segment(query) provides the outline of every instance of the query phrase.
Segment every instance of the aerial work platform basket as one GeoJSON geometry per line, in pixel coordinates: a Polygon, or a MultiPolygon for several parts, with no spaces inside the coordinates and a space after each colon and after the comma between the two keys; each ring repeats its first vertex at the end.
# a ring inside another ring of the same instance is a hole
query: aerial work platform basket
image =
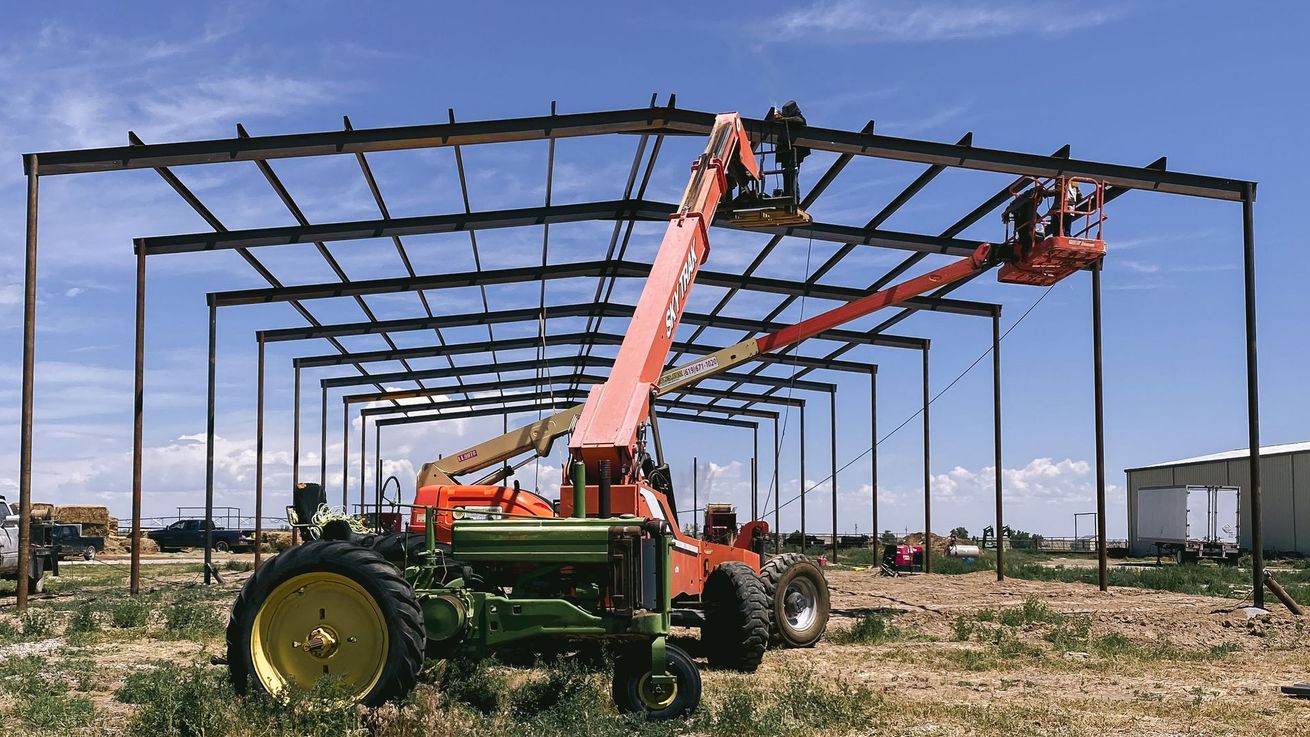
{"type": "Polygon", "coordinates": [[[1001,216],[1006,224],[1006,242],[1016,259],[1002,265],[998,273],[999,282],[1049,286],[1077,271],[1087,268],[1105,255],[1105,243],[1102,238],[1104,186],[1096,180],[1073,177],[1037,178],[1028,178],[1012,189],[1015,198],[1001,216]],[[1090,187],[1090,192],[1083,194],[1084,187],[1090,187]]]}

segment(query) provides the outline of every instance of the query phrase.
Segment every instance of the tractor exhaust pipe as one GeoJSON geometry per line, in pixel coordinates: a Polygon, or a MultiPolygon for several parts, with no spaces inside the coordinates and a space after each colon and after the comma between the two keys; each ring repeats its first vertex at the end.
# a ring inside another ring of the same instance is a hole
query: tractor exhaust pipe
{"type": "Polygon", "coordinates": [[[574,461],[572,469],[573,495],[573,518],[583,518],[587,517],[586,508],[586,468],[582,460],[574,461]]]}
{"type": "Polygon", "coordinates": [[[610,461],[607,459],[599,461],[598,498],[598,515],[600,518],[607,519],[611,517],[611,484],[610,461]]]}

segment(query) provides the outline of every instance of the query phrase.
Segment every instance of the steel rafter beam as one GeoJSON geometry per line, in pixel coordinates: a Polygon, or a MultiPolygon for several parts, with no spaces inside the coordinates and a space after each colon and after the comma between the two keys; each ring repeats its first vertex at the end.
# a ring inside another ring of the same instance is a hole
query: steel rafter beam
{"type": "MultiPolygon", "coordinates": [[[[664,222],[677,211],[675,204],[634,199],[585,203],[534,206],[493,211],[365,220],[313,225],[279,226],[218,233],[195,233],[135,238],[134,245],[151,256],[244,248],[349,241],[414,235],[451,233],[592,221],[629,220],[644,222],[664,222]]],[[[733,223],[730,217],[724,215],[713,221],[715,227],[740,231],[840,243],[964,257],[972,253],[981,242],[958,238],[944,239],[919,234],[827,223],[774,227],[747,227],[733,223]]]]}
{"type": "MultiPolygon", "coordinates": [[[[473,313],[440,316],[436,318],[405,318],[375,322],[344,323],[304,328],[299,327],[257,331],[257,338],[269,342],[278,342],[373,334],[379,332],[399,332],[430,329],[435,326],[448,327],[478,325],[488,322],[535,322],[543,316],[536,307],[487,313],[473,313]]],[[[920,350],[926,341],[921,338],[865,333],[846,330],[831,330],[817,335],[814,339],[920,350]]],[[[603,304],[547,305],[544,319],[593,316],[612,317],[630,317],[635,309],[629,305],[603,304]]],[[[713,317],[698,313],[684,313],[681,323],[760,332],[769,332],[783,328],[786,324],[723,316],[713,317]]]]}
{"type": "MultiPolygon", "coordinates": [[[[617,278],[645,278],[650,272],[650,264],[626,261],[588,261],[537,266],[343,282],[333,282],[276,288],[261,288],[209,293],[210,303],[221,307],[333,298],[385,294],[503,284],[512,284],[607,275],[617,278]]],[[[868,292],[860,289],[704,270],[699,270],[695,281],[699,285],[848,302],[867,296],[868,292]]],[[[982,316],[991,315],[993,304],[962,300],[915,297],[902,303],[916,309],[982,316]]]]}
{"type": "MultiPolygon", "coordinates": [[[[538,412],[545,410],[560,410],[569,408],[577,403],[553,401],[548,400],[514,407],[483,409],[449,414],[431,415],[419,415],[380,419],[375,422],[376,427],[426,423],[444,420],[523,414],[538,412]]],[[[733,426],[755,429],[759,423],[703,417],[703,415],[678,413],[666,411],[657,411],[657,415],[662,418],[714,424],[740,423],[733,426]]]]}
{"type": "MultiPolygon", "coordinates": [[[[485,364],[427,369],[375,374],[365,377],[350,376],[325,378],[321,380],[322,387],[329,389],[354,386],[444,378],[493,373],[510,373],[550,368],[584,369],[594,367],[607,368],[613,365],[614,359],[600,356],[581,356],[567,355],[547,358],[487,365],[485,364]]],[[[809,391],[831,391],[834,385],[826,382],[796,381],[790,376],[780,377],[764,375],[750,376],[738,373],[726,372],[709,378],[713,380],[758,384],[775,387],[789,387],[809,391]]],[[[450,392],[465,393],[462,389],[454,388],[450,392]]]]}
{"type": "MultiPolygon", "coordinates": [[[[293,358],[292,364],[300,369],[317,368],[355,363],[365,364],[375,362],[395,361],[402,357],[409,359],[428,358],[443,355],[457,355],[478,354],[493,350],[504,351],[536,349],[542,346],[578,345],[590,342],[597,345],[620,346],[624,336],[619,334],[574,332],[548,335],[543,339],[535,336],[497,340],[491,343],[480,342],[412,347],[394,351],[390,350],[366,351],[347,354],[326,354],[293,358]]],[[[843,372],[865,374],[876,373],[878,365],[844,360],[825,361],[815,358],[768,353],[756,355],[755,360],[795,367],[811,366],[843,372]]],[[[702,354],[712,353],[723,347],[674,341],[674,350],[702,354]]]]}

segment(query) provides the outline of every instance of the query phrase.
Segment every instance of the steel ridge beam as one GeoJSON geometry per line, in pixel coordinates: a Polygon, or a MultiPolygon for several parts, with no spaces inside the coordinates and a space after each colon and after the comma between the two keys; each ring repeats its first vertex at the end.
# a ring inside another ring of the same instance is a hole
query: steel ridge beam
{"type": "MultiPolygon", "coordinates": [[[[345,404],[368,403],[410,398],[418,396],[430,396],[435,390],[430,388],[418,390],[389,390],[377,393],[349,395],[345,398],[345,404]]],[[[724,407],[713,405],[677,401],[686,406],[694,406],[701,410],[758,417],[768,419],[775,419],[779,416],[778,412],[747,407],[724,407]]],[[[433,405],[394,406],[363,408],[360,415],[372,416],[404,411],[431,410],[433,405]]],[[[541,376],[514,382],[515,384],[529,387],[543,385],[541,376]]],[[[581,380],[588,383],[599,383],[604,377],[583,376],[581,377],[569,377],[570,380],[581,380]]],[[[496,397],[497,401],[510,401],[525,395],[512,395],[503,399],[496,397]]],[[[579,390],[567,389],[555,392],[556,395],[579,390]]],[[[549,379],[549,381],[563,381],[559,379],[549,379]]],[[[664,397],[656,401],[665,401],[664,397]]]]}
{"type": "MultiPolygon", "coordinates": [[[[495,396],[481,397],[467,400],[459,399],[451,399],[427,405],[395,406],[362,408],[359,413],[361,417],[375,417],[400,413],[421,412],[450,407],[470,407],[514,401],[547,399],[553,401],[558,400],[570,402],[570,406],[576,406],[584,401],[588,393],[586,389],[571,389],[551,390],[542,389],[532,392],[524,392],[503,397],[495,396]]],[[[681,399],[666,400],[662,398],[657,400],[657,404],[715,410],[722,414],[770,417],[776,417],[778,413],[750,409],[740,412],[734,407],[714,407],[701,403],[691,402],[681,399]]],[[[742,399],[755,398],[759,401],[767,401],[767,396],[747,393],[742,399]]],[[[603,377],[585,377],[594,381],[604,381],[603,377]]],[[[694,391],[688,394],[696,395],[694,391]]]]}
{"type": "MultiPolygon", "coordinates": [[[[743,118],[743,123],[753,140],[774,140],[781,135],[789,135],[796,145],[830,152],[1019,175],[1044,177],[1075,176],[1093,178],[1113,186],[1233,201],[1244,200],[1250,187],[1250,196],[1254,197],[1254,182],[1235,179],[1084,160],[1055,158],[1042,155],[897,137],[874,133],[862,133],[811,126],[793,126],[786,131],[781,124],[743,118]]],[[[669,110],[670,131],[696,135],[707,135],[713,123],[714,114],[685,110],[669,110]]]]}
{"type": "MultiPolygon", "coordinates": [[[[419,415],[382,419],[376,421],[375,425],[379,427],[433,422],[442,420],[467,419],[479,417],[529,413],[550,409],[562,410],[574,406],[571,402],[547,402],[523,405],[505,409],[495,408],[440,415],[419,415]]],[[[757,428],[759,423],[721,418],[710,418],[699,415],[678,413],[657,410],[657,416],[669,419],[720,425],[728,425],[750,429],[757,428]]]]}
{"type": "MultiPolygon", "coordinates": [[[[620,133],[704,135],[709,132],[715,114],[665,107],[646,107],[622,110],[455,123],[392,127],[43,152],[24,157],[25,174],[33,161],[39,161],[38,176],[239,161],[521,141],[620,133]]],[[[788,131],[797,145],[831,152],[1013,174],[1047,177],[1065,175],[1093,177],[1115,186],[1237,201],[1254,195],[1254,182],[1082,160],[1056,160],[1040,155],[800,125],[788,131]]],[[[742,119],[753,140],[773,140],[785,130],[779,125],[754,119],[742,119]]]]}
{"type": "MultiPolygon", "coordinates": [[[[154,256],[241,248],[318,243],[522,227],[573,222],[623,220],[663,222],[676,212],[676,204],[639,200],[617,200],[556,205],[546,205],[491,211],[260,228],[220,232],[205,232],[134,238],[134,247],[154,256]]],[[[747,227],[734,223],[725,213],[712,223],[716,227],[746,232],[791,236],[824,241],[927,253],[966,256],[971,254],[981,242],[956,238],[940,238],[918,234],[836,224],[812,223],[805,225],[770,227],[747,227]]]]}
{"type": "MultiPolygon", "coordinates": [[[[366,376],[350,376],[323,378],[320,385],[328,389],[379,383],[398,382],[492,373],[500,374],[513,372],[556,368],[577,369],[593,367],[611,367],[615,359],[598,356],[583,356],[570,355],[539,359],[535,359],[495,364],[485,364],[373,374],[366,376]],[[376,377],[376,380],[360,381],[376,377]]],[[[792,387],[805,391],[832,391],[834,384],[763,375],[749,375],[731,372],[724,372],[708,379],[744,382],[784,388],[792,387]]],[[[455,393],[465,393],[455,388],[455,393]]]]}
{"type": "MultiPolygon", "coordinates": [[[[619,278],[645,278],[650,272],[650,264],[628,261],[589,261],[552,264],[547,266],[521,267],[405,277],[212,292],[208,294],[209,304],[222,307],[421,291],[503,284],[529,283],[546,280],[608,276],[619,278]]],[[[848,302],[867,296],[868,291],[855,288],[816,284],[809,286],[788,280],[753,276],[748,278],[730,273],[701,270],[697,272],[696,283],[707,286],[730,287],[752,291],[848,302]]],[[[994,304],[946,298],[914,297],[901,304],[923,310],[990,317],[995,308],[994,304]]]]}
{"type": "MultiPolygon", "coordinates": [[[[469,313],[428,318],[403,318],[391,320],[332,324],[319,327],[299,327],[256,331],[257,340],[277,342],[372,334],[382,332],[400,332],[432,329],[436,327],[455,327],[493,323],[538,321],[541,316],[539,308],[534,307],[486,313],[469,313]]],[[[920,350],[927,344],[927,339],[843,330],[829,330],[811,339],[920,350]]],[[[593,316],[602,317],[632,317],[634,306],[608,303],[546,306],[544,319],[593,316]]],[[[701,314],[687,312],[681,317],[684,324],[760,332],[770,332],[787,326],[782,323],[701,314]]]]}
{"type": "MultiPolygon", "coordinates": [[[[398,360],[437,357],[447,355],[458,355],[541,348],[543,341],[546,346],[577,345],[589,342],[599,345],[618,346],[625,336],[615,334],[578,332],[548,335],[542,338],[536,336],[495,340],[487,342],[449,344],[338,354],[325,354],[293,358],[293,366],[303,369],[398,360]]],[[[758,354],[754,359],[763,362],[798,367],[810,367],[852,373],[868,374],[877,372],[878,365],[839,359],[826,361],[816,358],[777,353],[758,354]]],[[[720,350],[723,346],[712,346],[675,341],[672,348],[680,352],[707,354],[720,350]]]]}
{"type": "Polygon", "coordinates": [[[619,133],[655,132],[670,107],[644,107],[622,110],[477,121],[259,136],[46,152],[38,153],[40,174],[48,175],[271,159],[522,141],[619,133]]]}

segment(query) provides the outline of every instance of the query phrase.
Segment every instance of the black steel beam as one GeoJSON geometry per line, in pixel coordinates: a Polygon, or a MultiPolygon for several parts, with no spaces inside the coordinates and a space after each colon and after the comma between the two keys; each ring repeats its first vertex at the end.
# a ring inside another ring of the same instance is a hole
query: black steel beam
{"type": "MultiPolygon", "coordinates": [[[[509,322],[534,322],[542,317],[541,311],[535,307],[486,313],[481,312],[439,316],[435,318],[405,318],[373,322],[369,321],[309,327],[298,327],[259,331],[256,337],[269,342],[276,342],[431,329],[435,327],[452,327],[509,322]]],[[[817,339],[856,344],[921,350],[925,339],[845,330],[830,330],[813,337],[817,339]]],[[[631,317],[635,308],[629,305],[588,303],[584,304],[546,306],[544,319],[593,316],[612,317],[631,317]]],[[[769,332],[781,329],[787,324],[721,316],[712,317],[698,313],[684,313],[682,320],[684,324],[758,332],[769,332]]]]}
{"type": "MultiPolygon", "coordinates": [[[[40,176],[236,161],[340,154],[623,133],[708,135],[715,114],[669,108],[649,108],[470,122],[339,131],[63,151],[40,152],[40,176]]],[[[1063,175],[1091,177],[1115,186],[1237,201],[1253,188],[1253,183],[1232,179],[1145,169],[1138,167],[1079,160],[1053,161],[1047,156],[808,126],[786,130],[797,145],[823,151],[987,171],[1047,177],[1063,175]]],[[[781,125],[746,118],[745,126],[755,140],[772,140],[785,133],[781,125]]],[[[25,157],[25,166],[29,166],[33,157],[25,157]]]]}
{"type": "MultiPolygon", "coordinates": [[[[607,275],[618,278],[646,278],[650,270],[650,264],[622,261],[589,261],[535,266],[405,277],[313,284],[273,288],[261,288],[209,293],[209,301],[220,307],[381,294],[505,284],[512,284],[607,275]]],[[[697,273],[696,283],[701,285],[847,302],[866,296],[868,291],[855,288],[805,283],[787,280],[702,270],[697,273]]],[[[992,304],[964,300],[915,297],[901,303],[917,309],[988,317],[992,311],[992,304]]]]}
{"type": "MultiPolygon", "coordinates": [[[[301,369],[399,360],[425,358],[447,355],[478,354],[493,351],[508,351],[540,348],[544,342],[545,346],[576,345],[586,343],[611,346],[619,346],[625,336],[616,334],[575,332],[548,335],[543,338],[534,336],[519,338],[500,339],[487,343],[482,342],[424,346],[395,350],[391,349],[340,354],[326,354],[293,358],[293,365],[301,369]]],[[[796,367],[808,367],[863,374],[876,373],[877,365],[839,359],[828,361],[810,357],[769,353],[757,355],[755,359],[763,362],[796,367]]],[[[673,350],[692,353],[709,354],[723,347],[674,341],[673,350]]]]}
{"type": "MultiPolygon", "coordinates": [[[[603,202],[537,206],[494,211],[366,220],[314,225],[281,226],[215,233],[206,232],[136,238],[133,244],[151,256],[242,248],[346,241],[414,235],[462,232],[588,221],[630,220],[649,222],[664,222],[676,211],[676,205],[662,202],[620,200],[603,202]]],[[[766,228],[737,225],[725,214],[713,223],[715,227],[855,245],[890,248],[932,254],[968,256],[981,242],[955,238],[937,238],[918,234],[826,223],[766,228]]]]}
{"type": "MultiPolygon", "coordinates": [[[[612,367],[614,358],[588,355],[582,356],[568,355],[495,364],[485,364],[404,371],[366,376],[350,376],[326,378],[321,380],[322,386],[328,389],[382,383],[410,381],[482,374],[499,373],[559,368],[576,370],[591,367],[612,367]]],[[[718,380],[742,383],[751,383],[780,388],[793,388],[804,391],[832,391],[834,384],[804,380],[795,380],[789,376],[746,375],[726,372],[711,378],[718,380]]],[[[457,387],[446,387],[447,392],[468,393],[457,387]]],[[[494,386],[486,386],[485,390],[496,390],[494,386]]],[[[414,397],[434,395],[415,394],[414,397]]],[[[466,391],[478,391],[485,389],[471,389],[466,391]]],[[[561,375],[560,380],[568,378],[561,375]]]]}

